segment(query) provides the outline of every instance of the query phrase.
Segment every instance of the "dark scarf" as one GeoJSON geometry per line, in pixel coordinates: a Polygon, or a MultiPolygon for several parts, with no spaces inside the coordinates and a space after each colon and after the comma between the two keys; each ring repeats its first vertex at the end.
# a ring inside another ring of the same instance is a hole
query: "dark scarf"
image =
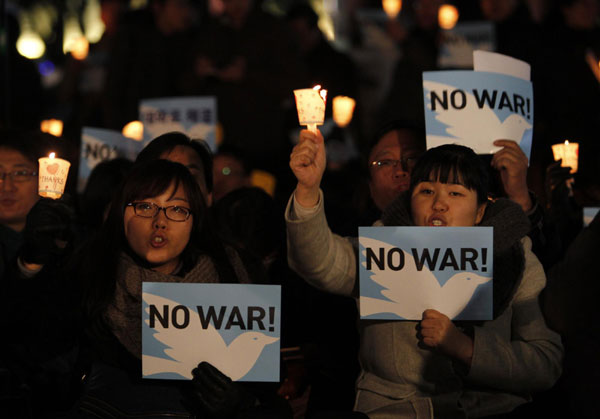
{"type": "MultiPolygon", "coordinates": [[[[513,297],[521,281],[525,266],[524,251],[520,241],[530,230],[529,220],[519,205],[510,200],[502,198],[493,202],[489,200],[482,220],[478,226],[494,226],[493,237],[494,254],[493,259],[493,306],[494,318],[498,317],[506,309],[513,297]]],[[[394,200],[384,211],[381,220],[385,226],[414,226],[410,210],[410,197],[409,193],[404,193],[394,200]]]]}
{"type": "MultiPolygon", "coordinates": [[[[185,274],[178,276],[160,273],[140,266],[128,255],[123,253],[119,261],[114,298],[104,314],[107,322],[113,334],[130,353],[141,359],[141,325],[142,303],[142,282],[149,282],[217,283],[221,282],[216,268],[211,258],[205,255],[200,256],[195,266],[185,274]]],[[[228,256],[234,269],[239,283],[249,283],[250,281],[241,261],[236,252],[231,249],[227,249],[228,256]]]]}

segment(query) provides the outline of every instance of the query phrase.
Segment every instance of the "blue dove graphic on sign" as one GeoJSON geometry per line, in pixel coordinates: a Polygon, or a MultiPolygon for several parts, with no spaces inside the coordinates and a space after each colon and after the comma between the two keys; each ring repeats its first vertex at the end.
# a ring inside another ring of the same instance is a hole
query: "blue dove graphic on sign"
{"type": "MultiPolygon", "coordinates": [[[[435,309],[452,319],[462,312],[469,302],[478,286],[492,280],[471,272],[460,272],[455,274],[442,286],[431,271],[425,266],[418,270],[412,255],[403,251],[405,261],[401,274],[393,270],[380,269],[377,265],[371,267],[371,280],[383,287],[381,291],[382,299],[364,296],[360,296],[360,313],[361,317],[379,313],[392,313],[405,319],[420,320],[425,309],[435,309]]],[[[360,245],[364,248],[383,248],[385,253],[396,247],[388,243],[360,236],[360,245]]],[[[362,250],[362,254],[366,256],[366,250],[362,250]]],[[[361,264],[366,267],[366,261],[361,264]]]]}
{"type": "MultiPolygon", "coordinates": [[[[143,376],[162,373],[175,373],[187,378],[192,379],[191,371],[200,361],[207,361],[235,381],[244,377],[254,366],[261,354],[265,346],[278,341],[278,337],[269,336],[261,332],[249,331],[241,334],[227,344],[215,328],[212,323],[208,323],[206,328],[203,328],[195,309],[190,309],[189,324],[184,328],[164,327],[157,321],[154,326],[154,338],[169,347],[163,351],[170,358],[161,358],[143,354],[142,359],[143,376]],[[200,345],[190,344],[199,340],[203,343],[200,345]]],[[[159,307],[166,305],[172,307],[178,306],[178,303],[169,299],[148,293],[143,293],[143,299],[147,304],[159,307]]],[[[147,318],[145,324],[150,324],[147,318]]],[[[145,310],[149,313],[149,306],[145,310]]]]}
{"type": "MultiPolygon", "coordinates": [[[[493,145],[493,141],[500,139],[512,140],[520,144],[526,131],[533,127],[520,113],[512,113],[502,120],[497,115],[488,103],[501,104],[501,92],[479,92],[480,97],[476,98],[468,89],[461,90],[459,95],[453,98],[455,101],[454,106],[441,107],[439,103],[433,104],[431,92],[435,92],[439,97],[448,101],[457,87],[429,80],[424,80],[423,85],[426,95],[425,103],[428,110],[435,112],[435,120],[444,125],[447,136],[431,134],[429,128],[427,134],[427,147],[432,148],[443,144],[456,143],[470,147],[478,154],[495,153],[499,148],[493,145]],[[446,92],[445,97],[442,92],[446,92]]],[[[509,103],[505,107],[517,106],[509,103]]],[[[520,102],[520,108],[524,108],[524,104],[520,102]]]]}

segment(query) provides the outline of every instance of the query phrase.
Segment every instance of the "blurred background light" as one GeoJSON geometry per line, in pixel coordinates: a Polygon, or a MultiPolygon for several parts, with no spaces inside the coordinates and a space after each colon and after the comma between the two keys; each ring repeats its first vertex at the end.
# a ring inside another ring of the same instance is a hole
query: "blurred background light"
{"type": "Polygon", "coordinates": [[[442,29],[449,30],[453,28],[456,24],[458,20],[459,16],[458,10],[454,5],[445,4],[439,7],[438,14],[438,21],[439,25],[442,29]]]}

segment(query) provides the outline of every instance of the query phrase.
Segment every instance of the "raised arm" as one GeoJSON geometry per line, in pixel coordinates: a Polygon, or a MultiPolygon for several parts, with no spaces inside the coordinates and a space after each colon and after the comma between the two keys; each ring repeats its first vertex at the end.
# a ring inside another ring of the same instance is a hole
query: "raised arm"
{"type": "Polygon", "coordinates": [[[297,187],[289,202],[285,212],[287,228],[288,250],[288,260],[291,268],[315,287],[339,294],[350,295],[354,288],[356,273],[356,259],[355,250],[350,240],[333,234],[329,228],[324,214],[323,197],[319,187],[325,169],[326,161],[324,142],[321,134],[303,130],[300,136],[300,143],[293,148],[290,159],[290,166],[298,181],[297,187]]]}

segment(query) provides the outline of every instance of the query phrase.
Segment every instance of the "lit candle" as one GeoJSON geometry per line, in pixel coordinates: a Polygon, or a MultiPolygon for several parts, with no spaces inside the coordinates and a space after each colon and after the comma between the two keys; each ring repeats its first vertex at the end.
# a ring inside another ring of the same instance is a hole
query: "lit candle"
{"type": "Polygon", "coordinates": [[[54,151],[47,157],[39,158],[39,177],[38,192],[40,196],[55,199],[59,199],[64,192],[70,164],[67,160],[56,158],[54,151]]]}
{"type": "Polygon", "coordinates": [[[571,167],[571,173],[576,173],[578,169],[578,150],[579,144],[571,142],[564,140],[566,142],[552,145],[553,156],[555,161],[561,160],[561,167],[571,167]]]}
{"type": "Polygon", "coordinates": [[[449,30],[454,28],[459,17],[459,13],[457,8],[454,5],[445,4],[439,7],[438,14],[438,21],[439,25],[442,29],[449,30]]]}
{"type": "Polygon", "coordinates": [[[50,119],[48,120],[43,120],[41,123],[40,130],[45,133],[48,133],[59,138],[62,134],[63,128],[63,121],[55,119],[50,119]]]}
{"type": "Polygon", "coordinates": [[[323,89],[318,85],[310,89],[300,89],[294,90],[299,121],[300,125],[306,125],[309,130],[315,133],[317,132],[317,125],[323,125],[324,121],[325,110],[327,90],[323,89]]]}
{"type": "Polygon", "coordinates": [[[382,6],[385,12],[389,19],[394,19],[400,13],[402,6],[402,1],[400,0],[382,0],[382,6]]]}
{"type": "Polygon", "coordinates": [[[351,121],[353,116],[353,112],[355,107],[355,100],[349,97],[345,96],[336,96],[333,100],[333,118],[337,125],[342,128],[347,126],[351,121]]]}
{"type": "Polygon", "coordinates": [[[139,141],[143,140],[143,126],[142,122],[138,121],[131,121],[122,128],[122,134],[126,137],[139,141]]]}
{"type": "Polygon", "coordinates": [[[89,43],[87,39],[83,35],[73,40],[73,43],[70,51],[73,57],[77,60],[83,60],[88,57],[89,47],[89,43]]]}

